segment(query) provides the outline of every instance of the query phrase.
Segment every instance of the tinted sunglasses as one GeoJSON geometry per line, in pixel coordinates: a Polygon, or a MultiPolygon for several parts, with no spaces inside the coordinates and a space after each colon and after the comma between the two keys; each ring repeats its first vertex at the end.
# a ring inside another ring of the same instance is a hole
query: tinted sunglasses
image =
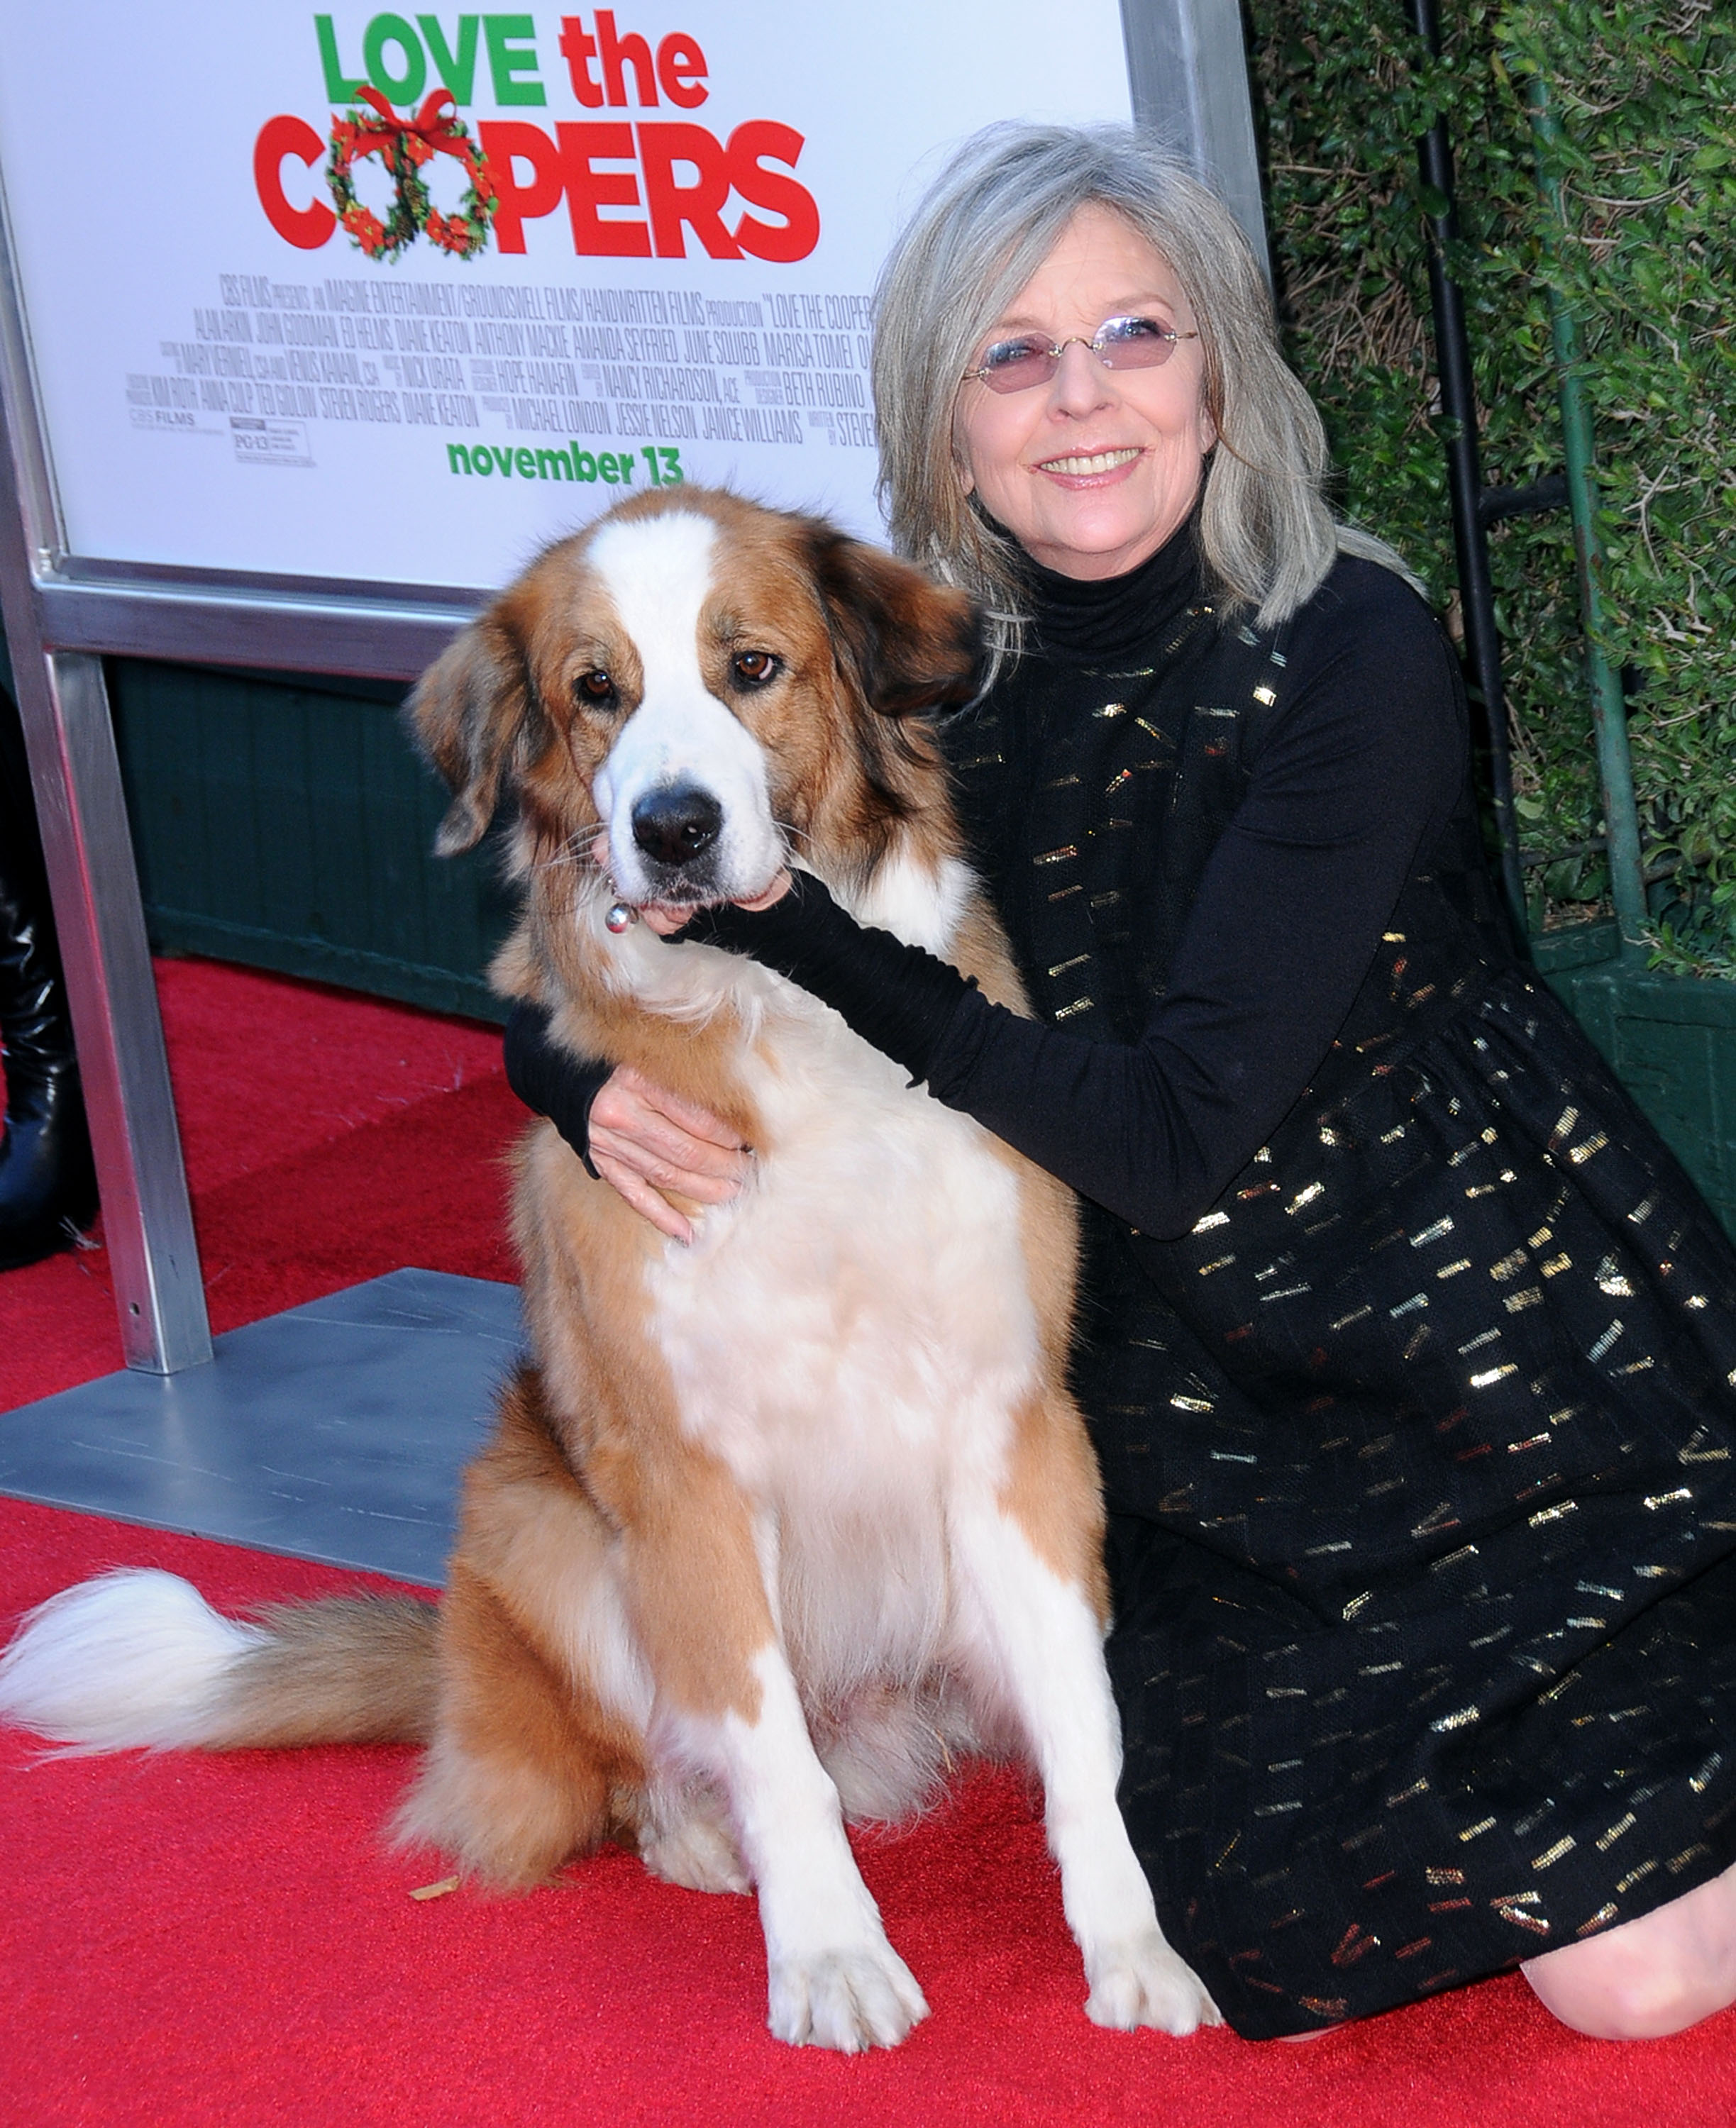
{"type": "Polygon", "coordinates": [[[1151,318],[1119,316],[1106,321],[1089,340],[1077,335],[1056,344],[1037,335],[1025,335],[990,344],[977,367],[966,372],[963,381],[981,381],[997,393],[1011,393],[1049,383],[1056,374],[1065,348],[1075,344],[1087,346],[1105,368],[1113,371],[1157,368],[1166,363],[1177,342],[1198,337],[1197,331],[1179,332],[1151,318]]]}

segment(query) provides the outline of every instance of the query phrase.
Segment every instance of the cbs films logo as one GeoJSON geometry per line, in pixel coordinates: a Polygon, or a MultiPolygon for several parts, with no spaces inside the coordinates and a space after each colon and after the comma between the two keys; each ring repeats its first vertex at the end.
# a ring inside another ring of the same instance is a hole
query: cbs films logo
{"type": "Polygon", "coordinates": [[[612,9],[561,17],[548,74],[532,15],[374,16],[348,49],[330,14],[312,18],[331,118],[327,135],[294,114],[268,118],[256,138],[253,168],[259,200],[274,231],[297,249],[320,249],[341,229],[369,258],[393,260],[421,238],[458,258],[475,257],[492,239],[501,254],[526,253],[525,224],[565,209],[575,254],[585,257],[741,259],[794,264],[813,252],[821,230],[816,202],[795,175],[805,136],[775,119],[747,120],[721,139],[697,116],[710,96],[706,55],[692,35],[620,30],[612,9]],[[554,120],[495,116],[470,124],[461,114],[478,102],[497,110],[547,108],[552,78],[554,94],[597,116],[554,120]],[[310,198],[307,173],[323,164],[310,198]]]}

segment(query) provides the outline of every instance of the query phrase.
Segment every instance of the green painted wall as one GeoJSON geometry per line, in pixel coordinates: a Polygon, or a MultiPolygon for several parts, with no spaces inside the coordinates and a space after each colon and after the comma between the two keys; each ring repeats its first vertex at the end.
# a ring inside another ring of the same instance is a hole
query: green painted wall
{"type": "Polygon", "coordinates": [[[407,743],[397,714],[403,689],[362,682],[318,682],[119,660],[109,667],[117,738],[152,943],[161,952],[201,953],[401,999],[433,1009],[499,1019],[504,1014],[486,986],[485,968],[512,917],[492,843],[463,857],[440,861],[430,853],[445,795],[407,743]]]}

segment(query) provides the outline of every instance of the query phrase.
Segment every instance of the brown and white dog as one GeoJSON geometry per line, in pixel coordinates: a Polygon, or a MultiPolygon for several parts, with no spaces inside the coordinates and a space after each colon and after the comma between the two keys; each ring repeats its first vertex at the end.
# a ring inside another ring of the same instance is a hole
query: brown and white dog
{"type": "Polygon", "coordinates": [[[528,1886],[605,1838],[631,1841],[654,1874],[700,1890],[757,1890],[768,1955],[770,2029],[781,2039],[851,2050],[899,2041],[927,2008],[856,1869],[844,1822],[897,1817],[923,1800],[954,1753],[1017,1751],[1041,1774],[1067,1917],[1083,1954],[1093,2020],[1185,2033],[1217,2013],[1164,1938],[1116,1806],[1119,1733],[1101,1651],[1106,1613],[1097,1475],[1065,1377],[1076,1240],[1068,1195],[973,1123],[933,1102],[811,995],[740,957],[604,922],[609,905],[751,899],[793,855],[861,917],[949,958],[994,998],[1020,1003],[1006,948],[960,854],[936,746],[914,711],[968,693],[975,634],[964,598],[819,523],[691,489],[636,498],[544,553],[424,677],[411,711],[422,743],[456,792],[440,845],[470,847],[510,791],[526,913],[495,970],[506,991],[543,1002],[574,1051],[625,1064],[729,1121],[758,1152],[750,1183],[682,1247],[658,1234],[540,1123],[519,1152],[516,1220],[534,1356],[502,1395],[496,1436],[465,1478],[460,1536],[441,1603],[326,1601],[231,1622],[169,1575],[122,1571],[65,1593],[35,1613],[0,1668],[0,1713],[91,1749],[417,1738],[429,1748],[396,1827],[493,1883],[528,1886]],[[590,859],[605,834],[611,881],[590,859]]]}

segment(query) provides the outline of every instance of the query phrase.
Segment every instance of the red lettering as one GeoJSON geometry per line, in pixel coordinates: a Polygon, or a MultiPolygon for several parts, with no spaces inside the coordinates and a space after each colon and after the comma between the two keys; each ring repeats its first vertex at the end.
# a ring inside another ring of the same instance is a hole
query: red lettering
{"type": "Polygon", "coordinates": [[[696,108],[706,101],[709,93],[704,83],[708,69],[702,50],[692,38],[677,33],[665,36],[656,49],[656,76],[670,102],[683,108],[696,108]]]}
{"type": "MultiPolygon", "coordinates": [[[[739,259],[741,249],[724,226],[721,215],[731,191],[731,162],[723,146],[706,129],[689,123],[642,123],[636,127],[645,194],[656,255],[661,258],[686,257],[683,225],[692,227],[706,254],[714,259],[739,259]],[[677,164],[690,165],[697,174],[692,184],[678,184],[675,173],[677,164]]],[[[767,233],[782,240],[787,233],[781,230],[767,233]]]]}
{"type": "MultiPolygon", "coordinates": [[[[687,231],[711,259],[793,263],[811,256],[821,233],[819,211],[812,195],[792,175],[806,146],[803,135],[778,121],[756,119],[736,126],[725,145],[697,123],[621,121],[561,122],[550,133],[529,121],[483,121],[478,130],[500,196],[494,233],[502,254],[526,253],[525,222],[549,216],[564,197],[578,256],[679,259],[687,256],[687,231]],[[731,231],[723,218],[733,196],[778,220],[744,211],[731,231]],[[604,209],[640,209],[647,218],[604,216],[604,209]]],[[[309,247],[330,237],[333,218],[323,206],[300,211],[289,207],[276,183],[278,159],[291,151],[310,161],[324,150],[313,130],[293,119],[271,121],[271,126],[302,131],[262,132],[257,162],[262,201],[282,234],[309,247]]]]}
{"type": "Polygon", "coordinates": [[[592,167],[595,161],[631,161],[634,155],[631,126],[625,121],[559,123],[556,130],[576,254],[583,256],[651,257],[651,234],[644,221],[621,219],[603,220],[597,211],[601,206],[638,207],[641,204],[638,179],[632,171],[598,172],[592,167]]]}
{"type": "Polygon", "coordinates": [[[280,168],[286,157],[293,156],[309,167],[320,163],[326,153],[326,143],[312,126],[299,117],[285,114],[269,118],[259,132],[254,155],[254,173],[257,192],[266,216],[274,230],[289,244],[310,251],[326,244],[336,226],[336,216],[330,206],[318,198],[302,209],[293,207],[283,193],[280,168]]]}
{"type": "Polygon", "coordinates": [[[805,144],[802,135],[776,121],[756,120],[736,126],[729,137],[726,164],[734,188],[747,202],[783,216],[783,226],[778,226],[744,213],[732,234],[740,249],[763,261],[791,264],[808,257],[817,245],[820,228],[818,210],[811,193],[791,176],[763,167],[766,158],[794,169],[805,144]]]}
{"type": "Polygon", "coordinates": [[[651,54],[644,37],[635,32],[617,39],[612,11],[601,8],[596,12],[597,36],[602,68],[606,101],[611,107],[623,107],[626,102],[624,78],[624,65],[631,64],[635,73],[638,104],[642,107],[656,106],[659,100],[651,54]]]}
{"type": "Polygon", "coordinates": [[[567,59],[573,91],[579,104],[588,108],[600,108],[603,102],[603,88],[592,76],[591,62],[597,54],[596,40],[583,31],[582,17],[562,17],[558,48],[567,59]]]}
{"type": "Polygon", "coordinates": [[[496,241],[502,254],[522,254],[526,251],[522,222],[550,214],[561,200],[565,178],[556,144],[537,125],[518,121],[483,121],[478,128],[481,145],[498,191],[499,202],[494,221],[496,241]],[[530,164],[532,173],[529,183],[518,183],[514,166],[520,162],[530,164]]]}

